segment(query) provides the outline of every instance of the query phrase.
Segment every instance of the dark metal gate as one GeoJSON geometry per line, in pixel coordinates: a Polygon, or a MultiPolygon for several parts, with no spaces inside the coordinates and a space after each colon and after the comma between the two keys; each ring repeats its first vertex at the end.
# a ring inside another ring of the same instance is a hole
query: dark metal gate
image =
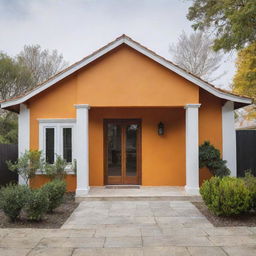
{"type": "Polygon", "coordinates": [[[15,173],[8,170],[6,163],[7,160],[16,161],[18,157],[18,145],[14,144],[0,144],[0,186],[5,185],[11,182],[17,182],[18,180],[18,175],[15,173]]]}
{"type": "Polygon", "coordinates": [[[239,177],[243,177],[246,170],[250,169],[255,176],[256,176],[256,130],[237,130],[236,133],[237,153],[237,176],[239,177]]]}

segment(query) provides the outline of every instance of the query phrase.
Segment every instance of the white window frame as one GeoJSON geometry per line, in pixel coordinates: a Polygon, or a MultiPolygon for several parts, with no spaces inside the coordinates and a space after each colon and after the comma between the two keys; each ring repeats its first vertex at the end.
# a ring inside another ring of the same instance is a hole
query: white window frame
{"type": "MultiPolygon", "coordinates": [[[[75,144],[74,146],[75,141],[75,137],[76,119],[38,119],[39,123],[39,150],[41,150],[44,158],[46,157],[46,128],[54,128],[54,162],[56,159],[56,155],[60,155],[63,159],[63,128],[71,128],[72,130],[72,160],[76,159],[75,144]]],[[[68,174],[72,174],[75,172],[72,168],[72,163],[69,163],[66,168],[65,170],[68,174]]]]}

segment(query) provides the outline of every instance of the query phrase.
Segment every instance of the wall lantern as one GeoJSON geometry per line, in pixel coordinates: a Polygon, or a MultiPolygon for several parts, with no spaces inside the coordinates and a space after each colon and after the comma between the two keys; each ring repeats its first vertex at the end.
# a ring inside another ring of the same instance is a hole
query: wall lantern
{"type": "Polygon", "coordinates": [[[164,125],[161,121],[158,125],[158,135],[164,135],[164,125]]]}

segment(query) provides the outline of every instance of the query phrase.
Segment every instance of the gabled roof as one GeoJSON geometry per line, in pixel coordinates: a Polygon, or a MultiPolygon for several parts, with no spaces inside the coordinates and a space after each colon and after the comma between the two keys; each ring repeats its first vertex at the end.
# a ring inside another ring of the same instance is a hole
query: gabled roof
{"type": "Polygon", "coordinates": [[[252,99],[250,98],[237,95],[220,89],[215,87],[211,84],[194,75],[179,67],[170,61],[160,56],[154,52],[125,35],[122,35],[111,42],[105,46],[94,52],[90,55],[75,63],[57,74],[24,95],[1,102],[1,108],[10,108],[17,105],[24,103],[31,98],[72,74],[82,68],[104,55],[114,49],[123,44],[127,45],[137,51],[172,71],[181,76],[187,80],[197,85],[201,88],[218,97],[225,100],[233,101],[242,105],[252,104],[252,99]]]}

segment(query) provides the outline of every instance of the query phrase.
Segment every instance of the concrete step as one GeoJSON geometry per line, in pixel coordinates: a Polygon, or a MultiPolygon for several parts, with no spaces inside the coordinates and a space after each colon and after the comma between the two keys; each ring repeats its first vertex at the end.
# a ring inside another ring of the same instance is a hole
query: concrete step
{"type": "Polygon", "coordinates": [[[201,196],[155,196],[120,196],[96,196],[88,195],[90,196],[80,197],[76,197],[76,202],[89,201],[194,201],[192,202],[202,201],[201,196]]]}

